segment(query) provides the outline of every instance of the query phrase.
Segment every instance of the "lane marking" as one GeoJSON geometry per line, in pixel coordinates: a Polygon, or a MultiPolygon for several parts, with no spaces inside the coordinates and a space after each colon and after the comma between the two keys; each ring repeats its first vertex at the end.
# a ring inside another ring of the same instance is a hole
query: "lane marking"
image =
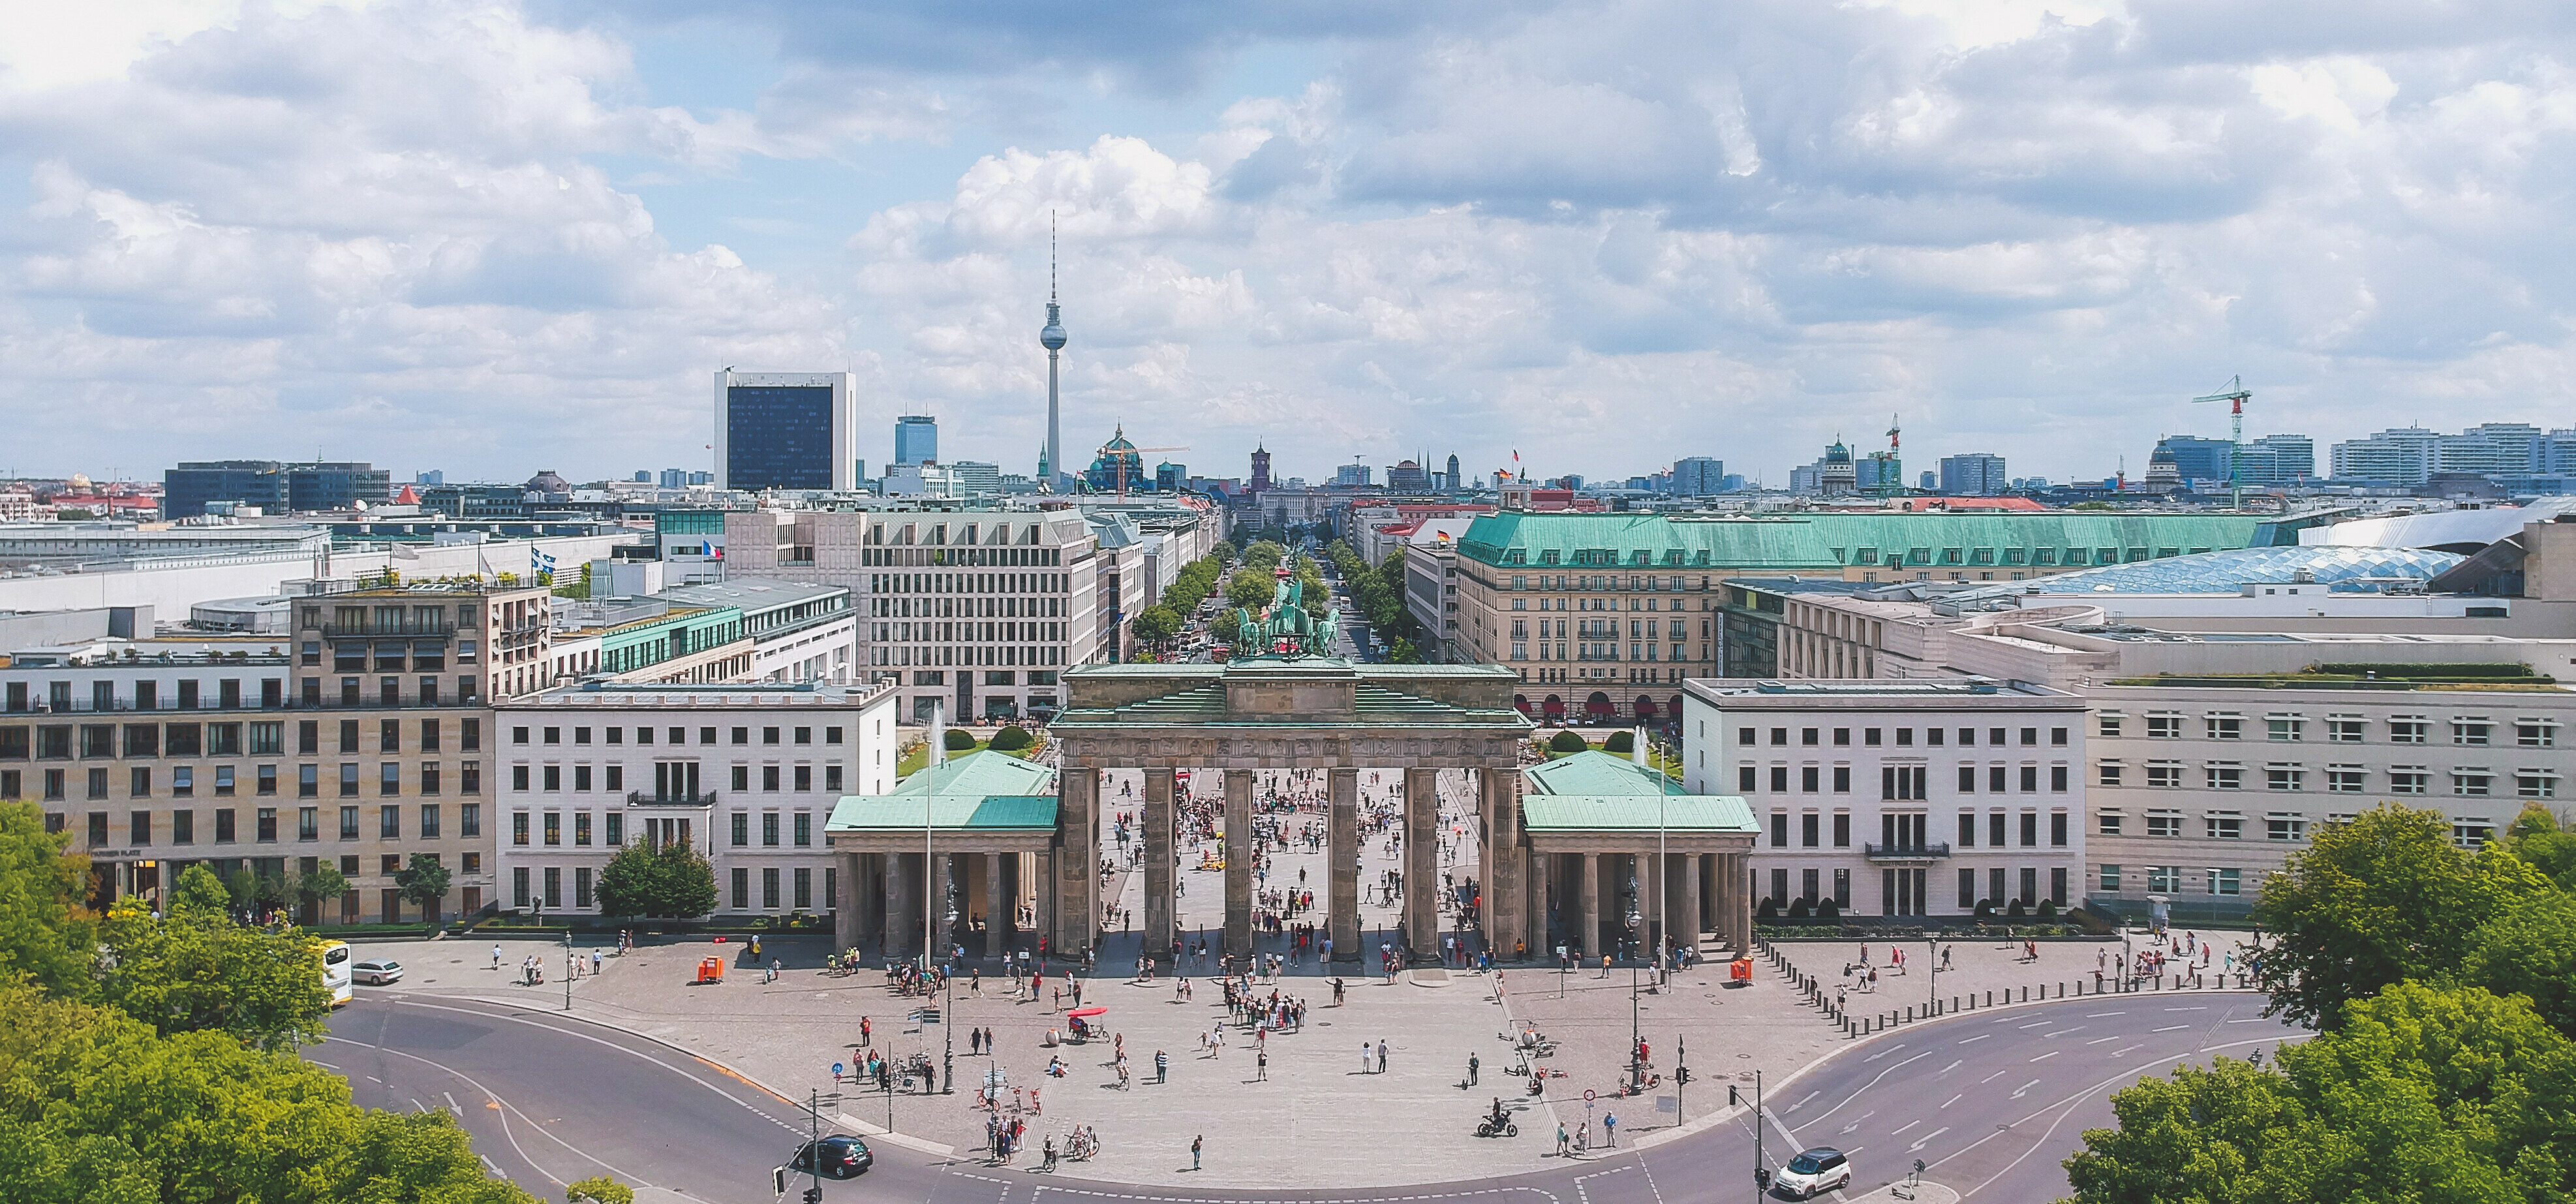
{"type": "Polygon", "coordinates": [[[1792,1104],[1783,1111],[1790,1112],[1795,1112],[1814,1099],[1818,1095],[1822,1093],[1819,1089],[1811,1092],[1800,1100],[1792,1104]]]}
{"type": "Polygon", "coordinates": [[[2140,1045],[2132,1045],[2125,1047],[2121,1050],[2111,1052],[2107,1057],[2120,1057],[2143,1046],[2140,1045]]]}
{"type": "Polygon", "coordinates": [[[2167,1032],[2183,1030],[2192,1027],[2188,1025],[2177,1025],[2152,1029],[2150,1034],[2159,1034],[2167,1032]]]}
{"type": "Polygon", "coordinates": [[[2027,1082],[2015,1090],[2009,1098],[2014,1099],[2022,1098],[2030,1088],[2039,1084],[2041,1080],[2035,1079],[2027,1082]]]}
{"type": "Polygon", "coordinates": [[[2026,1030],[2045,1026],[2053,1021],[2042,1020],[2034,1023],[2017,1026],[2021,1030],[2026,1030]]]}
{"type": "Polygon", "coordinates": [[[2253,1018],[2224,1020],[2224,1023],[2232,1024],[2249,1023],[2261,1023],[2269,1021],[2271,1018],[2263,1017],[2255,1017],[2253,1018]]]}
{"type": "Polygon", "coordinates": [[[1949,1131],[1949,1127],[1945,1126],[1924,1135],[1909,1146],[1908,1152],[1918,1152],[1924,1149],[1929,1142],[1949,1131]]]}
{"type": "Polygon", "coordinates": [[[1945,1074],[1963,1064],[1963,1060],[1955,1060],[1936,1074],[1945,1074]]]}
{"type": "Polygon", "coordinates": [[[2123,1039],[2121,1036],[2116,1035],[2092,1040],[2085,1043],[2086,1047],[2123,1039]]]}
{"type": "Polygon", "coordinates": [[[1993,1034],[1980,1034],[1976,1036],[1965,1038],[1955,1044],[1964,1044],[1973,1042],[1983,1040],[1993,1034]]]}
{"type": "Polygon", "coordinates": [[[2169,1012],[2196,1011],[2201,1011],[2210,1010],[2205,1006],[2184,1006],[2180,1007],[2168,1007],[2162,1010],[2169,1012]]]}
{"type": "MultiPolygon", "coordinates": [[[[1927,1050],[1891,1066],[1836,1104],[1825,1113],[1819,1115],[1813,1123],[1820,1123],[1844,1106],[1897,1070],[1929,1055],[1933,1051],[1927,1050]]],[[[1791,1135],[1784,1126],[1782,1132],[1786,1135],[1791,1135]]]]}
{"type": "Polygon", "coordinates": [[[1900,1135],[1904,1132],[1921,1124],[1921,1119],[1908,1122],[1892,1131],[1891,1135],[1900,1135]]]}
{"type": "Polygon", "coordinates": [[[1987,1083],[2009,1072],[2006,1070],[1999,1070],[1980,1081],[1980,1084],[1987,1083]]]}
{"type": "Polygon", "coordinates": [[[2122,1016],[2126,1015],[2125,1011],[2117,1012],[2087,1014],[2086,1018],[2100,1018],[2122,1016]]]}
{"type": "Polygon", "coordinates": [[[1964,1093],[1955,1095],[1939,1106],[1945,1109],[1956,1102],[1963,1097],[1964,1093]]]}
{"type": "Polygon", "coordinates": [[[2084,1030],[2085,1026],[2076,1026],[2043,1034],[2043,1038],[2053,1038],[2084,1030]]]}
{"type": "Polygon", "coordinates": [[[2028,1060],[2032,1063],[2057,1056],[2060,1051],[2053,1050],[2028,1060]]]}
{"type": "Polygon", "coordinates": [[[1896,1043],[1864,1059],[1864,1063],[1876,1061],[1893,1053],[1905,1047],[1905,1043],[1896,1043]]]}

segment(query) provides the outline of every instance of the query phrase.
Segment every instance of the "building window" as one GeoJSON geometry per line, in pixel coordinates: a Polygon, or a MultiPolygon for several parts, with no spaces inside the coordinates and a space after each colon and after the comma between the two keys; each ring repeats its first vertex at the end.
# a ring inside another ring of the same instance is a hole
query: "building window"
{"type": "Polygon", "coordinates": [[[1789,846],[1788,831],[1788,815],[1784,812],[1776,812],[1771,815],[1771,846],[1777,848],[1785,848],[1789,846]]]}
{"type": "Polygon", "coordinates": [[[2146,872],[2148,892],[2161,894],[2174,893],[2182,876],[2181,867],[2155,866],[2148,866],[2146,872]]]}
{"type": "Polygon", "coordinates": [[[1738,774],[1738,788],[1740,793],[1748,794],[1755,793],[1758,787],[1758,770],[1752,766],[1740,766],[1738,774]]]}
{"type": "Polygon", "coordinates": [[[2179,813],[2169,812],[2150,812],[2146,817],[2146,835],[2150,837],[2179,837],[2182,833],[2182,818],[2179,813]]]}
{"type": "Polygon", "coordinates": [[[2277,742],[2293,742],[2303,740],[2305,718],[2300,716],[2272,716],[2267,718],[2267,739],[2277,742]]]}
{"type": "Polygon", "coordinates": [[[2454,795],[2467,797],[2482,797],[2490,794],[2493,775],[2483,768],[2460,768],[2453,771],[2451,775],[2454,795]]]}
{"type": "Polygon", "coordinates": [[[2493,825],[2484,818],[2468,817],[2453,817],[2453,838],[2457,846],[2466,849],[2478,849],[2494,839],[2493,825]]]}
{"type": "Polygon", "coordinates": [[[476,803],[465,803],[460,805],[460,836],[469,839],[480,838],[480,805],[476,803]]]}
{"type": "Polygon", "coordinates": [[[745,867],[733,867],[730,874],[731,900],[731,908],[738,911],[749,910],[749,870],[745,867]]]}
{"type": "Polygon", "coordinates": [[[2304,789],[2304,767],[2296,765],[2272,765],[2266,767],[2266,786],[2269,791],[2299,791],[2304,789]]]}
{"type": "Polygon", "coordinates": [[[763,847],[777,847],[780,843],[780,817],[778,812],[763,812],[762,817],[762,836],[761,843],[763,847]]]}
{"type": "MultiPolygon", "coordinates": [[[[339,809],[339,840],[352,841],[359,839],[360,807],[343,805],[339,809]]],[[[524,838],[519,843],[525,843],[524,838]]]]}
{"type": "Polygon", "coordinates": [[[2326,788],[2330,793],[2363,793],[2366,789],[2367,770],[2357,765],[2329,765],[2326,770],[2326,788]]]}
{"type": "Polygon", "coordinates": [[[2273,841],[2300,841],[2306,838],[2306,821],[2303,816],[2275,814],[2267,818],[2267,839],[2273,841]]]}
{"type": "Polygon", "coordinates": [[[2325,722],[2328,741],[2334,743],[2361,743],[2364,739],[2366,720],[2358,716],[2328,716],[2325,722]]]}
{"type": "Polygon", "coordinates": [[[2431,775],[2426,768],[2419,766],[2392,766],[2389,771],[2391,793],[2402,795],[2428,795],[2431,775]]]}
{"type": "Polygon", "coordinates": [[[2050,845],[2054,847],[2066,847],[2069,843],[2069,829],[2070,819],[2066,812],[2053,812],[2050,817],[2050,845]]]}
{"type": "Polygon", "coordinates": [[[2456,718],[2452,722],[2452,741],[2455,746],[2485,746],[2491,744],[2492,723],[2482,717],[2456,718]]]}
{"type": "Polygon", "coordinates": [[[747,847],[749,843],[748,828],[749,817],[747,813],[738,811],[730,814],[730,846],[738,848],[747,847]]]}
{"type": "Polygon", "coordinates": [[[2517,770],[2515,774],[2516,794],[2520,798],[2535,799],[2556,797],[2557,773],[2547,770],[2517,770]]]}
{"type": "Polygon", "coordinates": [[[2207,716],[2205,722],[2207,738],[2213,740],[2240,740],[2243,734],[2243,719],[2239,716],[2221,713],[2207,716]]]}
{"type": "Polygon", "coordinates": [[[2243,770],[2240,764],[2224,762],[2211,762],[2206,767],[2209,789],[2240,790],[2243,785],[2243,770]]]}
{"type": "Polygon", "coordinates": [[[2516,720],[2516,742],[2519,747],[2542,748],[2555,747],[2555,733],[2559,725],[2553,720],[2516,720]]]}
{"type": "Polygon", "coordinates": [[[2151,713],[2146,717],[2147,729],[2147,736],[2152,739],[2179,739],[2182,735],[2183,716],[2178,713],[2151,713]]]}
{"type": "Polygon", "coordinates": [[[2122,776],[2123,764],[2116,760],[2105,760],[2098,763],[2098,784],[2107,787],[2116,787],[2122,785],[2122,776]]]}
{"type": "Polygon", "coordinates": [[[2241,894],[2241,870],[2237,868],[2209,868],[2206,873],[2207,893],[2214,895],[2235,896],[2241,894]]]}
{"type": "Polygon", "coordinates": [[[2421,716],[2392,716],[2389,720],[2391,742],[2397,744],[2424,744],[2429,741],[2430,721],[2421,716]]]}
{"type": "Polygon", "coordinates": [[[561,846],[562,840],[561,813],[556,811],[543,812],[543,843],[547,846],[561,846]]]}
{"type": "Polygon", "coordinates": [[[2100,835],[2117,836],[2121,834],[2124,817],[2123,813],[2116,811],[2105,811],[2098,814],[2100,835]]]}
{"type": "Polygon", "coordinates": [[[2114,863],[2103,863],[2098,865],[2099,889],[2105,893],[2118,893],[2121,888],[2121,865],[2114,863]]]}
{"type": "Polygon", "coordinates": [[[2234,815],[2215,814],[2204,817],[2209,838],[2218,839],[2237,840],[2242,838],[2243,822],[2242,817],[2234,815]]]}
{"type": "Polygon", "coordinates": [[[796,812],[793,818],[793,842],[796,847],[810,847],[812,843],[812,814],[808,812],[796,812]]]}

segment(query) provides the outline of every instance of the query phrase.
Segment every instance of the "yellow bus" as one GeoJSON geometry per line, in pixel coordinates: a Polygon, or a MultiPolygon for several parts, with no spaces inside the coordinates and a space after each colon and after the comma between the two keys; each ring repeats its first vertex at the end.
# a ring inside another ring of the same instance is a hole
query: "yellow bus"
{"type": "Polygon", "coordinates": [[[351,969],[351,948],[345,941],[325,941],[322,946],[323,979],[331,995],[331,1006],[335,1008],[349,1003],[353,997],[351,969]]]}

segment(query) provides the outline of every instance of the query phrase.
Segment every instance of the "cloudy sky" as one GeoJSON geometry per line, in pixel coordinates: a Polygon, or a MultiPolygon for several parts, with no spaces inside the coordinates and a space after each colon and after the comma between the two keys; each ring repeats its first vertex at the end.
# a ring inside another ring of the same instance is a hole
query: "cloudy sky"
{"type": "Polygon", "coordinates": [[[1963,0],[1106,2],[839,0],[248,3],[178,0],[52,6],[12,0],[0,38],[0,473],[152,475],[177,458],[331,456],[476,480],[708,465],[711,370],[853,369],[861,385],[861,454],[882,463],[897,412],[937,414],[944,454],[1031,472],[1043,434],[1049,213],[1061,218],[1069,450],[1106,439],[1114,423],[1202,473],[1239,475],[1258,440],[1295,476],[1415,454],[1611,478],[1703,453],[1776,485],[1839,433],[1867,449],[1899,414],[1910,463],[1981,449],[2051,479],[2142,467],[2160,433],[2225,434],[2225,415],[2187,402],[2241,372],[2256,394],[2248,430],[2346,438],[2394,425],[2575,424],[2576,6],[2540,1],[1963,0]]]}

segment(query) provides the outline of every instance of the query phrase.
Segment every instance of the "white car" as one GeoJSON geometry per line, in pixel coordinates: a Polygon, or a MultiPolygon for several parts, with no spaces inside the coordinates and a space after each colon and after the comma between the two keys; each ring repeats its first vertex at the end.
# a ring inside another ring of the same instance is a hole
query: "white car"
{"type": "Polygon", "coordinates": [[[367,985],[388,985],[399,981],[403,975],[403,970],[399,963],[390,959],[358,961],[351,968],[351,975],[354,982],[367,985]]]}
{"type": "Polygon", "coordinates": [[[1801,1152],[1790,1160],[1775,1176],[1771,1191],[1803,1199],[1846,1186],[1851,1182],[1852,1172],[1845,1153],[1831,1147],[1816,1147],[1801,1152]]]}

